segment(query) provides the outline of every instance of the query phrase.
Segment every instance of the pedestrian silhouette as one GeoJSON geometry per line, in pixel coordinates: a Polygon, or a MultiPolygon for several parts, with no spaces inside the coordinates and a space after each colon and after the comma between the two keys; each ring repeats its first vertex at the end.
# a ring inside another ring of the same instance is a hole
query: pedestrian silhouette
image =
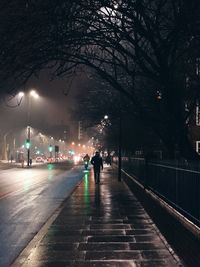
{"type": "Polygon", "coordinates": [[[106,164],[111,166],[111,155],[107,155],[107,156],[105,160],[106,164]]]}
{"type": "Polygon", "coordinates": [[[91,164],[93,165],[94,174],[95,182],[96,184],[100,182],[100,172],[101,168],[103,171],[103,162],[99,152],[98,151],[95,153],[95,157],[94,155],[91,160],[91,164]]]}
{"type": "Polygon", "coordinates": [[[86,154],[83,158],[85,170],[88,170],[88,167],[90,158],[88,154],[86,154]]]}
{"type": "Polygon", "coordinates": [[[24,167],[24,159],[22,157],[21,161],[21,165],[23,169],[24,167]]]}

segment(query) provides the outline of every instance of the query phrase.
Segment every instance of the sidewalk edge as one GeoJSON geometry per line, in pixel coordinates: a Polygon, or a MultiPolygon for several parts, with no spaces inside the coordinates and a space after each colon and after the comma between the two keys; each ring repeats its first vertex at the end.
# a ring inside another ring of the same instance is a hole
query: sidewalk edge
{"type": "MultiPolygon", "coordinates": [[[[181,259],[174,250],[167,240],[161,232],[157,226],[155,222],[154,224],[154,228],[156,232],[167,248],[175,260],[177,262],[178,266],[185,266],[184,262],[181,259]]],[[[123,170],[122,171],[123,173],[130,178],[133,182],[137,184],[140,188],[141,189],[143,190],[143,186],[132,176],[127,173],[123,170]]],[[[123,180],[124,182],[129,189],[129,190],[133,191],[131,189],[124,179],[123,180]]],[[[151,195],[150,193],[150,196],[151,197],[154,197],[152,196],[151,195]]],[[[144,206],[145,210],[147,209],[144,206]]],[[[149,214],[147,210],[146,212],[149,214]]],[[[158,201],[157,198],[156,200],[158,201]]]]}

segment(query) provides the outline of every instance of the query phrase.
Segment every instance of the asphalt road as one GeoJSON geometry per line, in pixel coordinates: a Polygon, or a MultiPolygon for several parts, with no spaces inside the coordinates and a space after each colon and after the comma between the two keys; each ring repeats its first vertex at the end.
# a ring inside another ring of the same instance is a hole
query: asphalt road
{"type": "Polygon", "coordinates": [[[0,267],[8,267],[32,239],[41,228],[47,220],[54,212],[82,178],[83,176],[83,167],[73,167],[66,163],[59,163],[55,164],[47,164],[38,166],[28,169],[14,168],[0,171],[0,267]]]}

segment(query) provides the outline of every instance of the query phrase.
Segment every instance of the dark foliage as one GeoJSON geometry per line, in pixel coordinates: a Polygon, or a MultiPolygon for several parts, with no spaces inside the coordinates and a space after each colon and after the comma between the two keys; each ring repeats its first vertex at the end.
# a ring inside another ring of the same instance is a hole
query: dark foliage
{"type": "Polygon", "coordinates": [[[199,63],[200,27],[200,4],[198,0],[187,1],[183,0],[132,0],[116,1],[94,0],[80,1],[76,0],[68,1],[17,1],[1,1],[0,8],[0,33],[2,37],[0,47],[0,79],[2,92],[11,92],[26,82],[32,74],[36,74],[43,68],[52,68],[54,75],[62,76],[70,73],[77,65],[86,65],[95,70],[114,88],[128,98],[141,118],[149,123],[166,145],[171,155],[178,149],[185,158],[192,159],[198,157],[190,145],[188,126],[187,121],[192,112],[196,101],[199,97],[199,73],[197,69],[199,63]],[[184,110],[187,103],[187,112],[184,110]]]}

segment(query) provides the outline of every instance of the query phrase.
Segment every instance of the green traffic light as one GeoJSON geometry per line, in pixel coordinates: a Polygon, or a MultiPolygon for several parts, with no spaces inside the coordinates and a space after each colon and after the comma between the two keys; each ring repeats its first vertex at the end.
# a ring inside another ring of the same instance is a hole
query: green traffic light
{"type": "Polygon", "coordinates": [[[53,148],[52,145],[49,145],[49,152],[52,152],[53,148]]]}
{"type": "Polygon", "coordinates": [[[30,149],[31,143],[30,145],[30,140],[28,139],[26,139],[25,145],[27,149],[30,149]]]}

